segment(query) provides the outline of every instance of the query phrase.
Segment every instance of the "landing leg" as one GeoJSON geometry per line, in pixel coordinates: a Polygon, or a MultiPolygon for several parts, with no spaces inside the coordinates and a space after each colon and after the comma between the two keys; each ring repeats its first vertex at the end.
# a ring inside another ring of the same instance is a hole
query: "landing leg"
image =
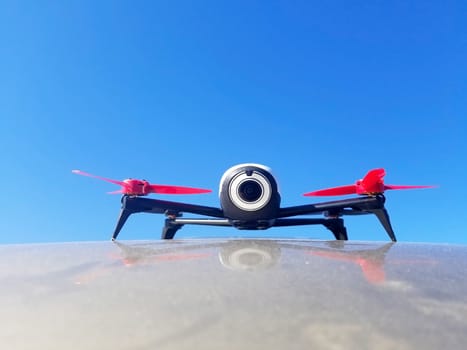
{"type": "Polygon", "coordinates": [[[330,218],[332,219],[328,219],[322,224],[324,225],[333,233],[337,241],[338,240],[348,240],[347,230],[346,229],[344,225],[344,220],[339,218],[330,218]]]}
{"type": "Polygon", "coordinates": [[[165,220],[165,224],[162,230],[161,239],[173,239],[176,233],[179,229],[183,227],[183,224],[176,224],[172,222],[172,218],[171,220],[170,218],[165,220]]]}
{"type": "Polygon", "coordinates": [[[122,208],[120,212],[120,214],[118,218],[117,224],[112,236],[112,241],[116,240],[117,237],[128,218],[133,212],[128,210],[124,208],[122,208]]]}
{"type": "Polygon", "coordinates": [[[397,240],[391,224],[387,210],[384,208],[380,209],[376,209],[372,211],[377,217],[385,229],[388,235],[393,242],[396,242],[397,240]]]}

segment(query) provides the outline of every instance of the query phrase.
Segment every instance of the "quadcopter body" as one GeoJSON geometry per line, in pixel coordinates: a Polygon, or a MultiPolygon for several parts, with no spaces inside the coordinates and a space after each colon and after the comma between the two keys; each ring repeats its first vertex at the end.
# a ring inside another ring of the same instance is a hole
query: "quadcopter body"
{"type": "Polygon", "coordinates": [[[357,194],[357,197],[347,199],[295,206],[281,207],[281,198],[277,181],[269,167],[254,163],[247,163],[234,166],[227,170],[221,178],[219,186],[219,197],[220,207],[214,207],[146,198],[149,193],[180,194],[188,194],[207,193],[211,190],[197,188],[167,185],[154,185],[145,180],[136,180],[130,179],[119,181],[93,175],[77,170],[72,172],[82,175],[94,177],[122,186],[121,190],[114,192],[123,194],[121,211],[111,239],[116,239],[126,221],[131,214],[143,212],[148,213],[164,214],[166,218],[161,237],[163,239],[172,239],[178,230],[187,224],[196,225],[229,226],[239,229],[259,230],[282,226],[323,225],[332,232],[337,240],[347,240],[348,236],[342,217],[348,215],[375,214],[393,242],[396,238],[387,211],[384,206],[385,198],[383,194],[385,190],[421,188],[432,187],[426,186],[384,185],[385,170],[381,168],[371,170],[361,179],[354,184],[336,187],[305,193],[304,196],[329,196],[357,194]],[[185,212],[203,216],[190,218],[181,217],[185,212]],[[311,218],[312,215],[322,215],[318,218],[311,218]]]}

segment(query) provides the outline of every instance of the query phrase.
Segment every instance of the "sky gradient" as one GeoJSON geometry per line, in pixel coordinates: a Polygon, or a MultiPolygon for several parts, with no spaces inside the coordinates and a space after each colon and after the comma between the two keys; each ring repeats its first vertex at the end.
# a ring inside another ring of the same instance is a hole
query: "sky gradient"
{"type": "MultiPolygon", "coordinates": [[[[213,194],[157,198],[218,206],[217,187],[224,170],[237,163],[256,162],[271,166],[280,183],[283,205],[298,205],[318,201],[301,195],[319,188],[352,183],[372,168],[385,167],[387,184],[439,185],[433,190],[390,191],[386,203],[399,241],[467,243],[465,212],[467,157],[467,4],[462,1],[353,1],[238,1],[233,3],[213,1],[58,1],[32,2],[3,1],[0,5],[0,180],[4,187],[0,209],[0,243],[102,240],[110,238],[119,209],[119,197],[105,194],[118,188],[104,182],[71,174],[72,168],[115,179],[144,178],[154,183],[213,188],[213,194]]],[[[331,239],[331,233],[320,226],[245,232],[221,228],[184,227],[176,237],[217,236],[274,236],[331,239]]],[[[163,216],[139,214],[131,217],[120,235],[121,239],[159,238],[163,216]]],[[[352,240],[388,240],[375,216],[350,217],[345,222],[352,240]]]]}

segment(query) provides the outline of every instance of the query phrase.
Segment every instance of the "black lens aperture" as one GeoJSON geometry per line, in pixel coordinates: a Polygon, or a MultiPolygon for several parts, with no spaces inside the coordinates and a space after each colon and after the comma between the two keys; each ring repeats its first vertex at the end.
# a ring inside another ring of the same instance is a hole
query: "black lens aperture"
{"type": "Polygon", "coordinates": [[[254,202],[258,200],[262,195],[263,190],[261,184],[256,181],[252,180],[248,180],[241,183],[238,189],[238,193],[241,199],[247,202],[254,202]]]}

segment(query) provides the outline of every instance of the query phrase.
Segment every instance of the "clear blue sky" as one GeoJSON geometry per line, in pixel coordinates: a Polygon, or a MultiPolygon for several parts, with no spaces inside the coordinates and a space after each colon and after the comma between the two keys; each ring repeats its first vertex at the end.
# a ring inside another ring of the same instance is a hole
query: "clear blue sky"
{"type": "MultiPolygon", "coordinates": [[[[120,207],[119,197],[104,194],[117,189],[114,185],[70,173],[75,168],[115,179],[146,178],[151,182],[212,188],[214,194],[162,198],[218,206],[217,189],[221,174],[229,167],[240,162],[259,162],[272,167],[280,182],[284,206],[317,201],[301,194],[323,187],[352,183],[372,168],[385,167],[387,184],[439,184],[439,189],[389,192],[387,204],[398,240],[467,243],[465,200],[467,196],[467,3],[463,1],[338,1],[2,1],[0,5],[0,148],[2,195],[0,205],[0,242],[40,242],[109,239],[120,207]]],[[[183,227],[178,236],[250,234],[331,238],[329,231],[317,226],[247,233],[221,228],[183,227]]],[[[124,239],[159,238],[162,216],[138,214],[130,218],[120,237],[124,239]]],[[[375,216],[350,217],[346,224],[352,239],[388,240],[375,216]]]]}

